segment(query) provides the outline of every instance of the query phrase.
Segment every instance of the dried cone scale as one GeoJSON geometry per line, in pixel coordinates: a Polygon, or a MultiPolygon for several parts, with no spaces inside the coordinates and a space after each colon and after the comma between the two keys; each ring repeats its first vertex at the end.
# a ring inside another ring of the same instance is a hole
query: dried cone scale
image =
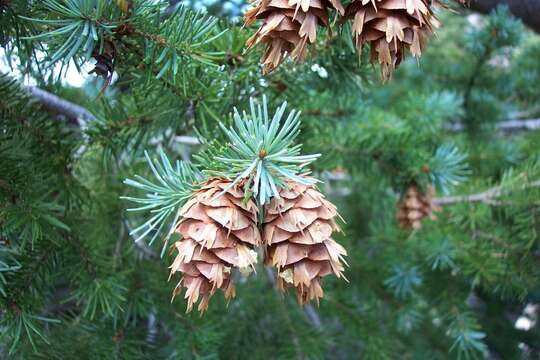
{"type": "Polygon", "coordinates": [[[352,31],[359,54],[366,43],[370,43],[370,60],[373,64],[376,58],[381,67],[381,73],[384,80],[390,79],[394,68],[397,68],[405,56],[405,50],[409,49],[413,56],[419,58],[428,38],[439,24],[426,0],[353,0],[347,7],[345,13],[345,19],[352,19],[352,31]]]}
{"type": "Polygon", "coordinates": [[[221,178],[213,178],[206,182],[180,210],[181,221],[177,225],[176,231],[182,236],[182,240],[176,242],[177,255],[171,267],[171,276],[178,272],[182,273],[182,279],[178,282],[172,298],[186,288],[185,298],[188,300],[186,313],[192,310],[193,305],[200,299],[198,310],[202,312],[207,309],[209,300],[218,288],[225,292],[225,299],[231,299],[236,295],[230,272],[233,267],[239,268],[242,272],[252,270],[257,260],[257,255],[253,248],[260,245],[260,234],[256,224],[258,213],[257,207],[252,200],[244,201],[244,193],[239,185],[226,189],[232,182],[221,178]]]}
{"type": "Polygon", "coordinates": [[[281,190],[279,199],[273,198],[265,210],[264,229],[263,236],[267,252],[267,262],[278,268],[277,286],[282,292],[289,287],[295,287],[299,303],[309,302],[314,299],[318,302],[323,296],[323,291],[321,285],[322,278],[333,273],[340,278],[344,269],[342,262],[346,264],[343,258],[347,253],[345,249],[331,238],[332,232],[340,230],[333,219],[338,215],[335,206],[329,202],[312,186],[308,186],[293,182],[289,182],[287,187],[281,190]]]}
{"type": "Polygon", "coordinates": [[[263,70],[265,74],[272,71],[279,66],[288,54],[300,61],[305,60],[307,52],[307,45],[315,43],[318,25],[325,27],[329,27],[328,16],[328,8],[330,7],[336,10],[343,16],[344,9],[339,0],[257,0],[253,8],[245,14],[245,23],[247,27],[259,19],[264,21],[256,32],[247,42],[247,47],[252,47],[260,42],[264,43],[266,48],[261,61],[265,65],[263,70]]]}
{"type": "Polygon", "coordinates": [[[398,204],[397,218],[401,227],[406,228],[420,229],[422,227],[421,220],[428,216],[433,220],[437,219],[433,212],[441,210],[433,203],[434,190],[433,187],[429,187],[425,193],[424,193],[418,188],[416,184],[410,184],[404,195],[398,204]]]}

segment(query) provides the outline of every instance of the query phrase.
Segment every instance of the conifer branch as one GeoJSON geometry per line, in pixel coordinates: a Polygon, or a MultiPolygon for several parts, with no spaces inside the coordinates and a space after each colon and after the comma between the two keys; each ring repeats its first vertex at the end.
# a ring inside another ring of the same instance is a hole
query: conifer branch
{"type": "Polygon", "coordinates": [[[509,113],[509,119],[516,120],[522,119],[523,120],[531,117],[540,112],[540,106],[534,106],[527,109],[514,111],[509,113]]]}
{"type": "MultiPolygon", "coordinates": [[[[42,104],[48,110],[64,115],[73,122],[81,126],[85,124],[89,121],[95,120],[95,116],[90,111],[83,107],[37,87],[33,86],[28,86],[24,89],[42,104]]],[[[504,132],[527,131],[540,129],[540,118],[536,119],[514,120],[512,119],[499,122],[496,126],[496,129],[504,132]]],[[[198,138],[191,136],[176,136],[174,139],[175,142],[186,145],[199,145],[201,144],[198,138]]],[[[453,132],[459,132],[464,130],[464,125],[460,123],[455,123],[446,128],[453,132]]]]}
{"type": "MultiPolygon", "coordinates": [[[[433,200],[434,204],[439,205],[449,205],[461,203],[475,203],[479,202],[491,205],[500,205],[504,203],[497,199],[507,194],[510,192],[505,190],[502,186],[496,186],[480,193],[469,195],[464,195],[452,196],[437,198],[433,200]]],[[[527,189],[536,187],[540,187],[540,179],[523,185],[520,189],[527,189]]]]}
{"type": "MultiPolygon", "coordinates": [[[[512,119],[499,122],[495,126],[496,129],[504,132],[527,131],[540,129],[540,118],[536,119],[530,119],[518,120],[512,119]]],[[[461,123],[456,123],[448,126],[447,129],[453,132],[459,132],[464,130],[465,126],[461,123]]]]}
{"type": "Polygon", "coordinates": [[[185,145],[200,145],[201,143],[199,139],[197,137],[191,136],[179,135],[181,136],[175,136],[174,139],[175,142],[185,145]]]}
{"type": "Polygon", "coordinates": [[[64,115],[73,123],[81,127],[84,127],[88,121],[95,120],[95,116],[87,109],[81,106],[59,97],[56,95],[34,86],[26,86],[24,88],[28,93],[42,104],[47,110],[64,115]]]}

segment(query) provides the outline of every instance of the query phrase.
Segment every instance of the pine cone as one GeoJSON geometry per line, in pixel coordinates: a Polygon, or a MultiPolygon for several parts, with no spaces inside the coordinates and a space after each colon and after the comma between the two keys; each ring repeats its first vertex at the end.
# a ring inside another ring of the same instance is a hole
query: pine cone
{"type": "Polygon", "coordinates": [[[115,46],[113,42],[109,40],[104,40],[102,48],[100,53],[100,45],[99,43],[94,47],[92,55],[96,61],[95,67],[88,73],[90,74],[94,73],[104,79],[106,84],[110,83],[115,69],[116,50],[115,46]]]}
{"type": "Polygon", "coordinates": [[[265,210],[264,239],[267,250],[267,262],[277,267],[278,272],[277,283],[279,289],[284,292],[287,287],[295,286],[297,294],[298,302],[302,304],[314,299],[318,302],[323,296],[323,291],[321,287],[321,278],[334,273],[340,278],[344,269],[341,261],[346,264],[343,258],[347,253],[345,249],[331,238],[332,232],[340,229],[333,220],[337,215],[336,207],[325,199],[314,187],[290,182],[287,188],[280,190],[280,199],[273,198],[265,210]]]}
{"type": "Polygon", "coordinates": [[[409,49],[413,56],[419,58],[426,43],[434,28],[438,27],[438,22],[426,0],[354,0],[347,7],[345,13],[345,19],[353,18],[352,30],[359,53],[366,43],[370,43],[370,61],[373,65],[376,56],[381,68],[381,73],[384,80],[390,79],[394,68],[397,68],[405,56],[405,50],[409,49]]]}
{"type": "Polygon", "coordinates": [[[202,297],[197,310],[204,312],[207,308],[210,297],[215,293],[216,289],[224,289],[226,300],[235,296],[235,292],[231,277],[231,268],[236,267],[243,272],[252,269],[257,261],[257,254],[253,251],[253,247],[260,245],[260,234],[256,224],[258,211],[255,203],[251,200],[244,202],[244,193],[240,186],[235,185],[219,196],[231,183],[228,179],[217,178],[208,180],[181,209],[180,213],[182,220],[177,224],[176,232],[180,233],[183,239],[175,243],[178,253],[171,267],[171,276],[177,272],[182,272],[182,277],[175,289],[173,297],[181,292],[182,288],[186,288],[187,312],[191,311],[193,305],[202,297]]]}
{"type": "Polygon", "coordinates": [[[307,50],[307,43],[312,44],[316,42],[317,24],[328,28],[328,7],[334,8],[343,16],[344,9],[339,0],[257,0],[255,7],[248,11],[245,16],[245,25],[249,26],[258,19],[262,19],[263,23],[257,31],[247,42],[248,49],[260,42],[266,44],[266,49],[261,61],[264,65],[263,73],[269,73],[278,67],[289,53],[295,60],[305,61],[307,50]]]}
{"type": "Polygon", "coordinates": [[[416,184],[410,184],[404,195],[397,205],[398,207],[397,218],[401,227],[406,228],[420,229],[422,226],[420,221],[426,217],[430,217],[434,221],[436,218],[434,212],[441,209],[433,203],[434,191],[433,187],[428,187],[427,191],[424,193],[418,188],[416,184]]]}

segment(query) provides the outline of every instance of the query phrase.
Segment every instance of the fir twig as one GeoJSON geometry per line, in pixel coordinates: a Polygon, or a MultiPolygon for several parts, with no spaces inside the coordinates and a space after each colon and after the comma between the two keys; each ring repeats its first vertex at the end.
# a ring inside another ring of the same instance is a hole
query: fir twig
{"type": "Polygon", "coordinates": [[[120,197],[123,199],[139,204],[139,207],[127,209],[131,212],[147,211],[152,214],[151,218],[146,221],[142,224],[129,232],[130,235],[136,236],[135,243],[149,236],[151,237],[150,244],[163,232],[166,224],[170,227],[166,232],[165,242],[162,249],[163,254],[169,239],[174,230],[174,226],[178,218],[178,210],[187,200],[192,194],[197,179],[197,170],[191,164],[181,161],[177,161],[174,168],[165,154],[161,149],[160,154],[160,161],[152,161],[147,152],[144,153],[148,164],[158,183],[154,183],[137,174],[134,179],[127,179],[123,182],[129,186],[142,190],[146,193],[144,197],[120,197]],[[169,220],[173,218],[172,222],[169,220]]]}
{"type": "MultiPolygon", "coordinates": [[[[512,119],[499,122],[495,125],[495,129],[505,132],[512,133],[519,131],[528,131],[540,129],[540,119],[527,119],[519,120],[512,119]]],[[[464,131],[465,127],[462,123],[455,123],[446,127],[449,131],[456,132],[464,131]]]]}
{"type": "Polygon", "coordinates": [[[84,127],[88,121],[95,120],[95,116],[87,109],[81,106],[59,97],[56,95],[34,86],[23,87],[28,93],[39,101],[47,110],[64,115],[73,123],[81,127],[84,127]]]}
{"type": "Polygon", "coordinates": [[[233,186],[242,180],[247,180],[246,187],[254,193],[261,206],[269,202],[271,197],[279,198],[279,189],[284,186],[283,179],[287,179],[308,185],[314,184],[317,180],[302,176],[308,173],[304,168],[318,158],[320,154],[301,155],[301,144],[293,144],[300,131],[299,112],[292,110],[282,123],[288,102],[283,103],[275,112],[274,116],[270,119],[266,97],[263,97],[262,104],[257,104],[254,98],[250,99],[250,114],[244,112],[241,116],[236,108],[233,116],[234,122],[234,127],[228,128],[220,122],[220,127],[230,141],[228,145],[210,156],[222,163],[219,170],[210,172],[215,175],[226,176],[235,180],[229,186],[233,186]]]}
{"type": "MultiPolygon", "coordinates": [[[[449,205],[461,203],[478,203],[476,202],[484,203],[490,205],[500,205],[505,203],[498,200],[497,199],[510,193],[510,191],[506,191],[502,186],[497,186],[477,194],[468,195],[452,196],[436,198],[432,201],[438,205],[449,205]]],[[[521,185],[521,189],[524,190],[529,188],[540,187],[540,180],[521,185]]]]}

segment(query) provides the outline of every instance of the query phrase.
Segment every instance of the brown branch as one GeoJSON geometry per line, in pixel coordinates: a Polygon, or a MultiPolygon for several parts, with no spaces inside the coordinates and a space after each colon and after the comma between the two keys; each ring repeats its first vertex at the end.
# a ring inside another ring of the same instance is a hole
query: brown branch
{"type": "MultiPolygon", "coordinates": [[[[495,129],[500,131],[507,132],[527,131],[540,129],[540,118],[536,119],[514,120],[507,120],[499,122],[495,125],[495,129]]],[[[449,131],[455,132],[459,132],[464,130],[466,126],[460,123],[456,123],[450,125],[446,127],[449,131]]]]}
{"type": "Polygon", "coordinates": [[[65,116],[74,123],[81,127],[84,127],[88,121],[95,120],[95,116],[85,108],[81,106],[59,97],[53,94],[34,86],[27,86],[22,88],[29,93],[33,97],[42,104],[45,109],[65,116]]]}
{"type": "MultiPolygon", "coordinates": [[[[484,203],[490,205],[501,205],[505,203],[497,199],[509,193],[501,186],[497,186],[477,194],[467,195],[452,196],[437,198],[433,200],[434,204],[439,205],[449,205],[461,203],[484,203]]],[[[526,189],[536,187],[540,187],[540,180],[532,182],[523,185],[522,189],[526,189]]]]}

